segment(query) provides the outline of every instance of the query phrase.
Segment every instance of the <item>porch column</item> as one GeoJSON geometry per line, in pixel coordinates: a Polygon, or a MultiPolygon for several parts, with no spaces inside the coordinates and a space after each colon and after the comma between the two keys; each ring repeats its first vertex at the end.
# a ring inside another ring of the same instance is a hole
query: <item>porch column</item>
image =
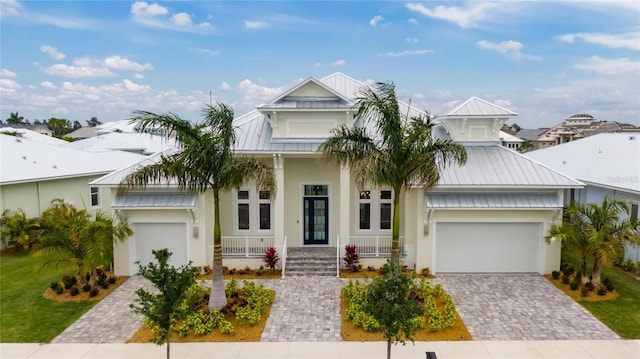
{"type": "Polygon", "coordinates": [[[342,164],[340,167],[340,202],[339,200],[340,209],[339,213],[340,217],[339,233],[340,237],[340,246],[342,247],[350,241],[350,208],[351,196],[350,192],[351,187],[350,182],[350,169],[348,165],[342,164]]]}
{"type": "Polygon", "coordinates": [[[284,229],[285,224],[284,201],[285,190],[284,183],[284,159],[281,154],[273,154],[274,166],[274,170],[276,181],[276,194],[273,203],[274,211],[273,209],[274,241],[278,252],[281,252],[285,234],[284,229]]]}

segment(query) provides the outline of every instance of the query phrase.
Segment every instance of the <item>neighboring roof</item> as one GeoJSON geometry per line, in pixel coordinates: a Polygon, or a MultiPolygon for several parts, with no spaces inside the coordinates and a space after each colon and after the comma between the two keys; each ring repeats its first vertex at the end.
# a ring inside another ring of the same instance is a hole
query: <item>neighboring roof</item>
{"type": "Polygon", "coordinates": [[[140,160],[145,156],[126,152],[116,151],[93,153],[18,138],[11,136],[0,134],[0,185],[18,183],[103,174],[127,166],[140,160]]]}
{"type": "Polygon", "coordinates": [[[499,134],[500,140],[506,142],[512,142],[510,143],[517,142],[523,142],[525,141],[520,138],[503,131],[500,131],[499,134]]]}
{"type": "Polygon", "coordinates": [[[493,208],[500,209],[536,209],[563,208],[563,203],[556,192],[538,193],[508,193],[490,194],[468,193],[435,193],[427,192],[426,197],[427,208],[432,209],[444,208],[449,209],[478,209],[476,208],[489,209],[493,208]]]}
{"type": "Polygon", "coordinates": [[[624,133],[602,133],[551,147],[526,153],[525,156],[589,184],[621,189],[640,194],[640,132],[626,132],[624,133]]]}
{"type": "Polygon", "coordinates": [[[175,140],[169,140],[165,137],[144,133],[123,133],[113,132],[64,144],[65,147],[77,149],[90,152],[100,152],[112,150],[118,150],[143,154],[148,155],[166,150],[174,146],[175,140]]]}
{"type": "Polygon", "coordinates": [[[537,129],[521,129],[517,134],[518,137],[525,140],[534,141],[538,140],[540,136],[549,130],[551,129],[547,128],[539,128],[537,129]]]}
{"type": "Polygon", "coordinates": [[[501,189],[514,188],[579,188],[585,186],[581,182],[536,162],[531,159],[497,144],[489,144],[485,145],[478,145],[466,146],[467,154],[467,163],[463,166],[448,166],[441,170],[441,178],[436,188],[470,188],[474,189],[487,188],[497,188],[501,189]]]}
{"type": "Polygon", "coordinates": [[[130,192],[126,193],[121,193],[117,194],[113,201],[112,206],[113,209],[134,209],[157,208],[194,208],[196,203],[196,194],[180,192],[130,192]]]}
{"type": "Polygon", "coordinates": [[[96,126],[95,128],[97,134],[104,134],[112,132],[136,132],[136,128],[137,124],[133,123],[129,120],[119,120],[121,121],[106,122],[96,126]]]}
{"type": "MultiPolygon", "coordinates": [[[[163,155],[168,156],[178,151],[177,147],[145,157],[139,161],[105,175],[89,183],[92,185],[118,186],[127,175],[145,166],[157,163],[161,160],[163,155]]],[[[156,185],[163,187],[167,186],[166,181],[149,186],[152,187],[156,185]]],[[[176,181],[172,181],[169,185],[175,185],[176,181]]]]}
{"type": "Polygon", "coordinates": [[[454,109],[445,115],[445,117],[510,117],[517,116],[517,113],[482,99],[475,97],[471,97],[454,109]]]}
{"type": "Polygon", "coordinates": [[[0,133],[10,133],[15,132],[21,135],[19,137],[32,141],[37,142],[54,145],[58,145],[67,143],[67,141],[57,138],[39,133],[29,129],[21,127],[16,127],[7,126],[0,128],[0,133]]]}
{"type": "Polygon", "coordinates": [[[96,135],[96,127],[81,127],[65,136],[70,137],[76,139],[83,139],[93,137],[97,136],[96,135]]]}

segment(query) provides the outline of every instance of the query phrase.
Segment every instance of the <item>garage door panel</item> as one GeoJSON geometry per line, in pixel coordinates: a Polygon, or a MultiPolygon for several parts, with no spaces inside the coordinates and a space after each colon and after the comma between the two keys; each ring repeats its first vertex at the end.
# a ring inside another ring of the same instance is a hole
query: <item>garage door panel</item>
{"type": "Polygon", "coordinates": [[[135,239],[135,249],[136,257],[133,262],[140,261],[140,264],[145,265],[151,262],[155,262],[155,258],[151,251],[164,248],[168,248],[172,253],[169,264],[177,267],[188,264],[186,242],[186,223],[135,223],[133,227],[135,239]]]}
{"type": "Polygon", "coordinates": [[[537,223],[436,223],[436,272],[481,273],[520,272],[538,272],[538,265],[540,256],[541,224],[537,223]]]}

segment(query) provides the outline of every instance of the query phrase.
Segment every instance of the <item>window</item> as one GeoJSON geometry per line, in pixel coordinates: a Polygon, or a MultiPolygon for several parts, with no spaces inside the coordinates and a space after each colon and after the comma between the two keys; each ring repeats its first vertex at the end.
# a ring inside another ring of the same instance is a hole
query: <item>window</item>
{"type": "Polygon", "coordinates": [[[359,222],[358,227],[359,230],[390,230],[392,225],[392,206],[393,198],[391,190],[382,190],[378,191],[364,190],[360,190],[358,196],[359,196],[358,211],[359,222]]]}
{"type": "Polygon", "coordinates": [[[270,191],[259,191],[242,189],[237,191],[236,196],[236,202],[237,210],[235,214],[235,218],[237,225],[236,230],[241,231],[243,235],[254,233],[261,231],[270,231],[272,228],[272,216],[271,212],[272,200],[270,191]]]}
{"type": "Polygon", "coordinates": [[[96,207],[100,205],[99,187],[90,187],[91,202],[91,206],[94,207],[96,207]]]}
{"type": "Polygon", "coordinates": [[[639,219],[638,214],[639,216],[639,205],[636,203],[632,203],[630,207],[630,219],[639,219]]]}
{"type": "Polygon", "coordinates": [[[238,230],[250,230],[250,223],[249,200],[249,191],[245,190],[237,191],[237,196],[238,202],[237,206],[238,210],[237,214],[238,218],[238,230]]]}

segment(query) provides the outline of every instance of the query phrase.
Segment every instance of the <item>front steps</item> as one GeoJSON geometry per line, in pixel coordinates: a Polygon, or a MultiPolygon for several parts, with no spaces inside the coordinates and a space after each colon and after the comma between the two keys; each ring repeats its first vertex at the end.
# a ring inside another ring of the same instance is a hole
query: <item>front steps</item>
{"type": "Polygon", "coordinates": [[[336,260],[336,248],[328,247],[293,247],[287,249],[287,254],[285,272],[285,277],[294,276],[331,276],[335,277],[337,275],[336,260]]]}

